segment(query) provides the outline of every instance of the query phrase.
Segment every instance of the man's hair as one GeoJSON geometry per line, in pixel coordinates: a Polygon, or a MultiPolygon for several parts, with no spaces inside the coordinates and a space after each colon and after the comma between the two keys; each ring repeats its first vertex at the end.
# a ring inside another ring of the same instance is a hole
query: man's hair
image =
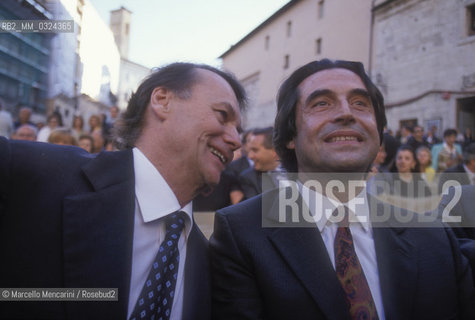
{"type": "Polygon", "coordinates": [[[453,135],[457,136],[457,131],[455,129],[449,128],[444,131],[443,136],[445,138],[449,136],[453,136],[453,135]]]}
{"type": "Polygon", "coordinates": [[[266,149],[274,149],[273,142],[272,143],[273,135],[273,127],[267,127],[265,128],[258,128],[253,130],[253,134],[254,136],[263,135],[264,137],[263,143],[263,147],[266,149]]]}
{"type": "Polygon", "coordinates": [[[475,158],[475,143],[470,143],[463,151],[463,159],[464,163],[468,163],[473,159],[475,158]]]}
{"type": "Polygon", "coordinates": [[[48,138],[48,142],[54,144],[63,143],[63,144],[76,146],[77,142],[75,138],[72,134],[70,130],[65,128],[57,128],[51,132],[48,138]]]}
{"type": "Polygon", "coordinates": [[[29,129],[30,130],[34,133],[35,136],[37,136],[38,131],[37,127],[34,126],[29,124],[24,124],[22,125],[21,125],[16,129],[14,133],[17,134],[18,134],[19,130],[25,128],[29,129]]]}
{"type": "Polygon", "coordinates": [[[404,129],[408,131],[412,134],[414,131],[414,127],[413,127],[409,125],[405,125],[400,129],[404,129]]]}
{"type": "Polygon", "coordinates": [[[201,69],[213,72],[220,76],[230,85],[236,96],[240,109],[244,111],[246,104],[246,97],[244,89],[232,74],[222,71],[210,66],[202,64],[184,63],[173,63],[155,70],[152,74],[145,78],[130,99],[127,108],[118,119],[114,131],[115,139],[115,146],[119,149],[133,148],[142,131],[145,116],[145,112],[150,102],[150,98],[154,89],[158,87],[164,87],[170,90],[180,98],[185,99],[191,98],[191,88],[200,80],[196,70],[201,69]]]}
{"type": "Polygon", "coordinates": [[[383,132],[384,128],[387,123],[384,107],[384,99],[381,93],[373,83],[365,72],[363,64],[359,62],[355,62],[338,60],[334,61],[327,59],[311,62],[301,67],[295,71],[284,81],[279,90],[277,98],[277,114],[274,127],[274,144],[276,151],[280,158],[285,169],[290,172],[297,172],[298,168],[295,150],[287,148],[287,144],[296,136],[296,108],[300,93],[298,87],[306,78],[320,71],[328,69],[340,68],[349,70],[358,75],[364,84],[369,94],[374,110],[381,144],[383,140],[383,132]]]}
{"type": "Polygon", "coordinates": [[[247,141],[247,137],[251,134],[253,134],[254,129],[249,129],[247,130],[246,130],[242,133],[241,142],[242,145],[245,145],[247,141]]]}

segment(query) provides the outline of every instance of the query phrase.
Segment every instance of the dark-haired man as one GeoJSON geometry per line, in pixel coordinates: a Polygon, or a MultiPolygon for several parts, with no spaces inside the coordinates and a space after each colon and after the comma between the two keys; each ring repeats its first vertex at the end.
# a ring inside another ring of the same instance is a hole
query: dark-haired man
{"type": "Polygon", "coordinates": [[[91,155],[82,149],[34,143],[9,142],[0,138],[0,251],[2,258],[0,269],[0,286],[35,288],[118,288],[118,302],[1,302],[0,318],[73,319],[210,319],[210,283],[208,265],[207,242],[193,220],[190,200],[209,185],[216,185],[225,166],[231,162],[234,150],[239,148],[240,112],[245,102],[244,90],[233,77],[212,67],[187,63],[176,63],[161,68],[143,81],[131,98],[127,109],[118,123],[118,145],[122,151],[91,155]]]}
{"type": "Polygon", "coordinates": [[[447,186],[444,189],[444,185],[448,180],[453,180],[457,181],[461,185],[475,185],[475,142],[466,147],[463,151],[463,162],[459,164],[449,168],[442,173],[439,180],[439,192],[441,193],[445,190],[447,186]]]}
{"type": "Polygon", "coordinates": [[[278,186],[278,182],[273,179],[272,174],[277,168],[279,165],[279,159],[272,143],[273,127],[268,127],[266,128],[258,128],[253,131],[253,135],[249,143],[248,150],[248,156],[253,162],[253,167],[247,169],[239,175],[239,184],[244,195],[244,199],[248,199],[263,192],[263,190],[267,190],[278,186]]]}
{"type": "Polygon", "coordinates": [[[378,151],[386,121],[382,96],[366,74],[361,63],[323,60],[310,63],[296,70],[281,86],[278,97],[278,110],[275,122],[274,144],[284,167],[290,172],[296,172],[298,177],[293,187],[271,191],[216,213],[214,234],[210,242],[213,280],[213,314],[216,319],[443,319],[451,318],[473,319],[474,298],[470,268],[461,253],[453,234],[436,221],[427,224],[432,228],[411,228],[394,218],[395,212],[403,212],[403,218],[409,213],[377,201],[366,192],[363,181],[378,151]],[[328,188],[318,190],[318,186],[326,183],[328,188]],[[314,173],[319,173],[318,180],[313,180],[314,173]],[[347,188],[354,182],[355,189],[347,188]],[[334,183],[334,187],[328,189],[330,183],[334,183]]]}
{"type": "Polygon", "coordinates": [[[444,142],[441,144],[433,146],[432,150],[431,150],[435,168],[437,172],[442,172],[449,168],[459,164],[462,160],[462,151],[461,146],[455,143],[457,135],[457,130],[449,128],[445,130],[443,136],[444,142]]]}
{"type": "Polygon", "coordinates": [[[424,133],[424,128],[418,125],[414,127],[412,136],[408,138],[407,145],[408,145],[416,152],[418,148],[422,146],[429,147],[429,143],[425,140],[424,133]]]}

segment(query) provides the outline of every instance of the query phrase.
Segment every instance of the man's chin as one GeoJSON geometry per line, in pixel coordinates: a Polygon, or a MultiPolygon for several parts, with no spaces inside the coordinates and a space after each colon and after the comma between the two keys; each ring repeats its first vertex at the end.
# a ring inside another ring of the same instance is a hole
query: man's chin
{"type": "Polygon", "coordinates": [[[209,176],[205,177],[205,183],[207,188],[209,188],[213,189],[219,184],[221,176],[221,171],[220,173],[216,175],[217,174],[210,174],[209,176]]]}

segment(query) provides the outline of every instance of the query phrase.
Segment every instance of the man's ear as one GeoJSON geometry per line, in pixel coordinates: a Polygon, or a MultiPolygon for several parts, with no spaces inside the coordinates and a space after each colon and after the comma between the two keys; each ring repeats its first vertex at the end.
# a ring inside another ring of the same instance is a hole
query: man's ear
{"type": "Polygon", "coordinates": [[[295,149],[295,143],[293,138],[292,140],[287,143],[286,146],[288,149],[295,149]]]}
{"type": "Polygon", "coordinates": [[[151,92],[150,103],[150,107],[152,111],[159,119],[164,120],[167,118],[170,110],[170,103],[173,93],[168,89],[164,87],[157,87],[151,92]]]}

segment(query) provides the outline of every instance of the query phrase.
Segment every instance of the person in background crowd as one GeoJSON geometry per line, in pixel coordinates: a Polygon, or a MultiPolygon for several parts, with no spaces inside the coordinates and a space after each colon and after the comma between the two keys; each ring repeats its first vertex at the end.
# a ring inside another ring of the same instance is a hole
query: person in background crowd
{"type": "Polygon", "coordinates": [[[15,127],[15,129],[17,129],[22,125],[27,124],[35,126],[33,125],[35,124],[30,121],[32,113],[32,109],[28,107],[21,107],[18,114],[18,121],[15,121],[14,125],[15,127]]]}
{"type": "Polygon", "coordinates": [[[4,109],[3,101],[1,99],[0,101],[0,136],[7,137],[5,138],[10,138],[13,132],[14,128],[12,117],[10,113],[4,109]]]}
{"type": "Polygon", "coordinates": [[[80,115],[75,115],[73,118],[71,132],[75,139],[79,141],[79,137],[85,134],[84,127],[84,118],[80,115]]]}
{"type": "Polygon", "coordinates": [[[442,142],[440,138],[438,137],[437,136],[437,126],[433,125],[427,133],[426,137],[425,137],[427,142],[428,142],[430,147],[432,147],[434,145],[442,142]]]}
{"type": "Polygon", "coordinates": [[[53,144],[62,145],[77,146],[77,141],[74,137],[69,129],[62,128],[58,128],[53,130],[50,134],[48,138],[48,142],[53,144]]]}
{"type": "Polygon", "coordinates": [[[424,197],[430,196],[431,194],[430,190],[425,182],[421,177],[419,164],[414,150],[409,145],[404,145],[399,148],[396,157],[396,161],[397,175],[391,185],[392,193],[398,196],[413,198],[424,197]]]}
{"type": "Polygon", "coordinates": [[[53,130],[59,127],[61,127],[62,124],[60,116],[56,113],[53,113],[47,117],[47,125],[40,129],[38,133],[37,141],[42,142],[47,142],[50,134],[53,130]]]}
{"type": "Polygon", "coordinates": [[[444,143],[439,145],[434,146],[432,149],[432,158],[437,160],[436,164],[437,172],[442,172],[449,168],[458,164],[462,161],[462,150],[459,144],[455,144],[457,133],[456,129],[446,129],[444,132],[444,143]]]}
{"type": "Polygon", "coordinates": [[[423,180],[425,181],[428,186],[432,186],[435,182],[436,184],[435,177],[436,173],[432,166],[432,161],[430,149],[426,146],[421,146],[416,149],[416,156],[419,163],[419,171],[423,180]]]}
{"type": "Polygon", "coordinates": [[[284,167],[290,172],[298,172],[297,187],[274,190],[216,212],[214,233],[210,240],[213,294],[213,319],[270,319],[274,320],[367,319],[474,319],[475,296],[469,264],[461,253],[453,233],[437,220],[430,228],[407,228],[390,219],[398,212],[405,216],[408,212],[371,199],[363,187],[358,198],[347,188],[340,189],[337,194],[321,193],[308,186],[307,182],[312,183],[313,173],[343,173],[341,181],[345,186],[357,176],[363,182],[383,140],[383,129],[386,123],[383,97],[364,70],[362,62],[332,61],[325,59],[307,64],[293,72],[279,88],[275,125],[274,144],[284,167]],[[386,223],[378,223],[372,219],[379,209],[388,209],[386,223]],[[342,211],[338,220],[324,212],[342,211]],[[292,199],[288,206],[282,204],[283,197],[292,199]],[[353,199],[362,200],[355,206],[350,205],[353,199]]]}
{"type": "Polygon", "coordinates": [[[90,135],[86,134],[84,134],[80,136],[78,140],[78,146],[90,153],[93,153],[93,143],[94,143],[93,139],[90,135]]]}
{"type": "Polygon", "coordinates": [[[464,149],[473,142],[475,142],[474,138],[473,140],[472,132],[471,128],[467,127],[465,130],[464,135],[464,139],[462,147],[462,149],[464,149]]]}
{"type": "Polygon", "coordinates": [[[240,174],[239,179],[239,184],[244,195],[244,199],[248,199],[261,193],[271,188],[274,188],[278,186],[278,181],[275,180],[277,172],[277,169],[280,163],[279,158],[272,143],[273,128],[271,127],[254,129],[249,145],[248,157],[253,161],[253,167],[247,169],[240,174]]]}
{"type": "Polygon", "coordinates": [[[461,185],[475,185],[475,143],[468,145],[463,152],[463,162],[451,167],[444,171],[440,178],[439,185],[439,191],[441,192],[445,189],[444,184],[449,180],[453,180],[457,181],[461,185]]]}
{"type": "Polygon", "coordinates": [[[456,140],[455,142],[461,145],[463,145],[464,141],[464,133],[460,130],[457,128],[455,129],[457,134],[456,136],[456,140]]]}
{"type": "Polygon", "coordinates": [[[16,130],[12,136],[12,139],[19,140],[36,141],[37,139],[37,135],[38,131],[35,125],[24,124],[17,128],[16,130]]]}
{"type": "Polygon", "coordinates": [[[407,125],[403,125],[400,132],[400,144],[403,145],[407,143],[413,132],[413,128],[407,125]]]}
{"type": "Polygon", "coordinates": [[[116,106],[111,106],[109,109],[109,115],[107,119],[108,124],[112,127],[116,121],[118,118],[119,120],[120,112],[120,111],[118,107],[116,106]]]}
{"type": "Polygon", "coordinates": [[[94,141],[93,148],[93,152],[96,153],[100,152],[104,147],[104,140],[102,126],[102,122],[100,116],[96,115],[91,115],[89,119],[90,133],[90,134],[94,141]]]}
{"type": "Polygon", "coordinates": [[[245,170],[253,166],[253,162],[248,158],[250,141],[252,139],[253,133],[253,129],[245,131],[242,135],[241,142],[242,146],[241,147],[241,158],[235,158],[227,168],[238,178],[241,173],[245,170]]]}
{"type": "Polygon", "coordinates": [[[208,186],[218,185],[221,172],[231,161],[234,150],[240,147],[241,114],[246,102],[244,88],[231,75],[210,66],[187,63],[174,63],[155,70],[139,85],[117,125],[117,145],[120,151],[89,154],[77,148],[46,144],[10,141],[0,136],[0,255],[0,282],[4,287],[45,288],[117,288],[115,301],[66,301],[44,302],[20,301],[0,304],[0,319],[152,319],[209,320],[211,316],[211,297],[208,244],[193,218],[191,200],[208,186]]]}
{"type": "Polygon", "coordinates": [[[46,124],[42,121],[41,120],[36,122],[36,127],[38,131],[38,132],[44,127],[45,127],[46,124]]]}
{"type": "Polygon", "coordinates": [[[424,130],[422,126],[418,125],[414,127],[412,136],[408,138],[407,145],[409,145],[416,153],[416,151],[419,147],[424,146],[428,147],[429,143],[425,140],[424,135],[424,130]]]}
{"type": "Polygon", "coordinates": [[[455,235],[459,238],[459,242],[461,250],[471,263],[472,271],[472,279],[475,279],[475,240],[475,227],[475,216],[473,213],[473,209],[475,206],[475,185],[463,185],[460,187],[450,187],[444,195],[439,204],[439,216],[443,217],[447,214],[451,216],[459,218],[461,222],[452,222],[447,224],[453,229],[455,235]]]}
{"type": "Polygon", "coordinates": [[[395,172],[396,170],[394,165],[396,153],[400,146],[400,142],[394,137],[387,132],[384,132],[383,137],[383,144],[385,148],[386,153],[386,157],[383,164],[383,167],[390,171],[395,172]]]}
{"type": "Polygon", "coordinates": [[[102,127],[103,135],[105,142],[104,141],[105,148],[106,150],[111,149],[113,149],[111,147],[113,143],[113,130],[114,124],[117,120],[120,115],[120,111],[118,107],[116,106],[110,106],[108,114],[100,114],[103,118],[102,127]]]}
{"type": "Polygon", "coordinates": [[[383,143],[380,147],[371,167],[370,171],[372,174],[376,174],[384,172],[389,172],[389,171],[383,164],[386,158],[387,153],[386,152],[384,142],[383,143]]]}

